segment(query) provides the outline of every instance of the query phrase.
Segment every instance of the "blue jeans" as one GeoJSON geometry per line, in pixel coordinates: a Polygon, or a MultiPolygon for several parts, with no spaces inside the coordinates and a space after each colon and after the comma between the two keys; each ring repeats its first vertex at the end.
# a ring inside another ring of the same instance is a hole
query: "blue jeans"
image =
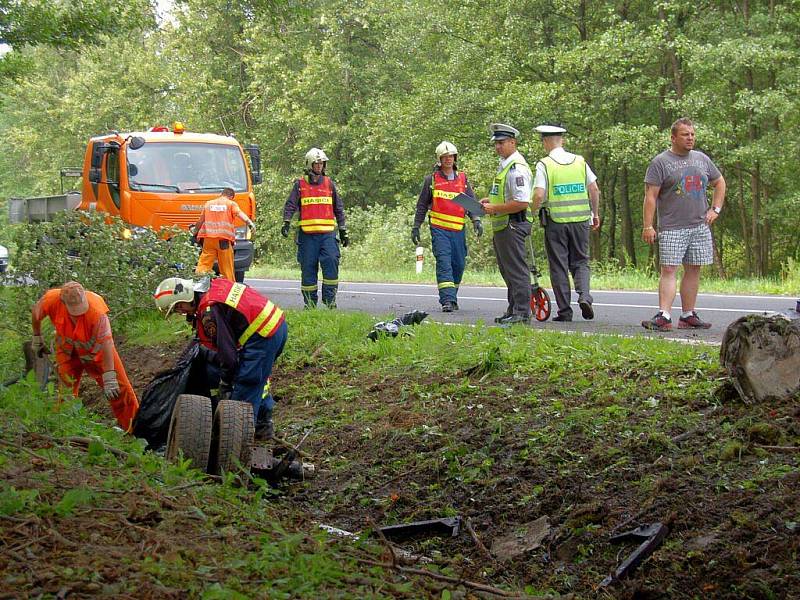
{"type": "Polygon", "coordinates": [[[436,259],[436,275],[438,287],[440,304],[447,302],[457,302],[458,287],[461,282],[466,263],[467,251],[465,229],[458,231],[443,230],[435,227],[430,227],[433,253],[436,259]]]}
{"type": "Polygon", "coordinates": [[[322,301],[326,304],[334,304],[338,287],[338,273],[340,252],[336,239],[335,232],[308,234],[300,230],[297,238],[298,250],[297,257],[301,267],[301,289],[304,301],[307,306],[316,306],[318,297],[317,293],[318,271],[321,266],[323,279],[322,286],[322,301]]]}
{"type": "Polygon", "coordinates": [[[271,337],[266,338],[258,334],[254,334],[239,351],[239,365],[233,384],[232,399],[252,403],[254,418],[257,424],[270,418],[274,405],[274,400],[269,390],[268,381],[272,371],[275,360],[283,351],[288,335],[288,327],[285,320],[271,337]]]}

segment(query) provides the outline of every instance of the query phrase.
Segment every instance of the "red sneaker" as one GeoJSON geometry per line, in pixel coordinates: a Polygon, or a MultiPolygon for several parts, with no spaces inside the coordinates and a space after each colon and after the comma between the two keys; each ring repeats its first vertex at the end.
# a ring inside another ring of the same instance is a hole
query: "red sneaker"
{"type": "Polygon", "coordinates": [[[665,317],[660,310],[651,320],[642,321],[641,324],[645,329],[661,331],[669,331],[672,327],[672,320],[665,317]]]}
{"type": "Polygon", "coordinates": [[[711,327],[711,323],[705,322],[701,320],[695,311],[692,311],[690,316],[686,317],[681,316],[679,319],[678,328],[701,329],[708,329],[711,327]]]}

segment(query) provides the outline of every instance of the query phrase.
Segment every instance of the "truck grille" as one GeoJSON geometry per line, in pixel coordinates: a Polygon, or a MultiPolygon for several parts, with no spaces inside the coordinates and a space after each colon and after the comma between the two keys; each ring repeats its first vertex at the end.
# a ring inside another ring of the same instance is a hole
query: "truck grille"
{"type": "Polygon", "coordinates": [[[197,221],[199,214],[195,214],[187,212],[164,212],[160,211],[156,213],[158,219],[162,220],[165,225],[176,225],[185,228],[193,224],[197,221]]]}

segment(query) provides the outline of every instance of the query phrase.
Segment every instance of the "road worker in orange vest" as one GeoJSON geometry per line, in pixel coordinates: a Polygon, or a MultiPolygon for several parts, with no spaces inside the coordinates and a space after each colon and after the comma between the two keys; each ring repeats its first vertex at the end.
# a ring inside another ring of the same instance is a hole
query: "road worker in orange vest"
{"type": "Polygon", "coordinates": [[[222,278],[198,281],[172,277],[161,282],[154,295],[157,307],[168,316],[173,312],[185,315],[194,323],[201,345],[215,351],[212,368],[219,368],[219,389],[220,399],[228,398],[251,403],[253,407],[256,439],[270,439],[274,436],[273,413],[274,401],[270,392],[270,378],[274,362],[282,352],[288,336],[288,329],[283,311],[266,297],[245,284],[231,282],[222,278]]]}
{"type": "Polygon", "coordinates": [[[465,269],[467,254],[467,247],[465,230],[468,220],[472,221],[475,234],[480,237],[483,232],[483,227],[479,216],[472,215],[451,199],[461,193],[476,198],[464,172],[457,169],[457,161],[458,151],[455,145],[447,141],[443,141],[434,149],[437,160],[433,173],[425,177],[418,200],[411,235],[412,243],[420,245],[420,228],[427,212],[429,217],[432,248],[436,261],[436,275],[440,302],[443,312],[451,312],[459,309],[457,298],[458,289],[465,269]]]}
{"type": "Polygon", "coordinates": [[[56,363],[61,384],[71,388],[73,395],[77,396],[82,375],[85,371],[101,386],[120,427],[127,432],[132,431],[132,424],[139,407],[139,402],[126,374],[114,344],[108,314],[109,310],[103,298],[94,292],[86,291],[79,283],[72,281],[46,292],[32,308],[32,351],[38,356],[49,352],[45,346],[41,329],[43,319],[48,316],[55,329],[56,363]]]}
{"type": "Polygon", "coordinates": [[[311,148],[305,155],[305,177],[296,181],[284,207],[281,234],[288,238],[292,216],[299,210],[300,216],[297,238],[298,251],[297,257],[301,267],[301,291],[306,308],[316,308],[318,298],[317,285],[320,266],[322,271],[322,301],[329,308],[336,308],[336,296],[338,288],[338,274],[340,253],[334,229],[338,223],[341,245],[346,248],[349,244],[343,203],[332,180],[325,173],[328,158],[324,151],[318,148],[311,148]]]}
{"type": "Polygon", "coordinates": [[[195,271],[198,274],[212,273],[215,260],[218,264],[220,275],[231,282],[235,282],[234,261],[235,227],[235,218],[239,218],[247,224],[251,232],[255,232],[255,226],[253,222],[240,208],[238,204],[234,201],[235,193],[232,188],[224,188],[220,196],[206,202],[198,222],[194,225],[196,238],[202,241],[203,247],[195,271]]]}

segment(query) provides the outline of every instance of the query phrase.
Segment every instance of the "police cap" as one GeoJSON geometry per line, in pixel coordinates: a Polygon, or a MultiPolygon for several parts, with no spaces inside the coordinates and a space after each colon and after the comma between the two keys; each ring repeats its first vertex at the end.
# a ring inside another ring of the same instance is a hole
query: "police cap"
{"type": "Polygon", "coordinates": [[[546,124],[535,127],[535,131],[541,134],[542,137],[553,136],[560,136],[567,133],[566,129],[560,125],[552,124],[546,124]]]}
{"type": "Polygon", "coordinates": [[[520,133],[517,129],[509,125],[500,123],[494,123],[489,126],[491,136],[490,141],[498,141],[510,138],[516,139],[520,133]]]}

